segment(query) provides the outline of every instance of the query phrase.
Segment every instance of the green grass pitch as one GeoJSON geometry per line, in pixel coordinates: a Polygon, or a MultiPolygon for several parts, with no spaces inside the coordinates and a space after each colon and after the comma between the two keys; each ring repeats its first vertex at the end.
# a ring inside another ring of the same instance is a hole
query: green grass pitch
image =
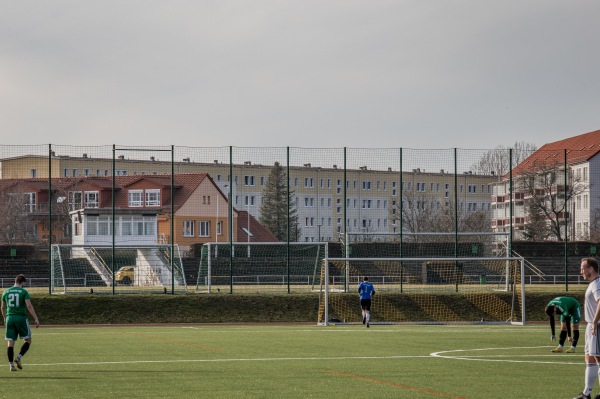
{"type": "MultiPolygon", "coordinates": [[[[537,324],[524,326],[489,325],[373,325],[368,329],[361,325],[319,327],[314,325],[186,325],[135,327],[61,327],[33,329],[33,345],[23,361],[23,370],[10,373],[5,354],[0,369],[0,398],[7,398],[266,398],[468,398],[497,399],[516,398],[571,398],[582,390],[584,370],[583,336],[576,354],[553,354],[548,325],[537,324]]],[[[600,393],[597,385],[592,394],[600,393]]]]}

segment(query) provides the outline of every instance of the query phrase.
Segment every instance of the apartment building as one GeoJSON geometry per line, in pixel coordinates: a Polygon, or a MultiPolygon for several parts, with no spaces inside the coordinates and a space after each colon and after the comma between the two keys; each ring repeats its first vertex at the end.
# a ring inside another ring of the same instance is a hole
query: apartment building
{"type": "MultiPolygon", "coordinates": [[[[492,187],[499,177],[491,175],[479,175],[466,171],[456,174],[442,170],[432,173],[419,168],[401,172],[389,168],[385,170],[375,170],[366,166],[345,170],[337,165],[325,167],[308,164],[289,167],[289,178],[301,231],[300,241],[338,241],[345,228],[348,232],[399,233],[399,212],[411,204],[417,209],[426,202],[435,204],[437,208],[453,211],[455,199],[460,212],[491,212],[492,187]]],[[[230,194],[233,206],[238,210],[247,212],[254,218],[259,219],[264,189],[273,166],[255,163],[248,161],[230,166],[217,160],[209,163],[191,162],[188,157],[174,163],[157,160],[154,156],[147,159],[129,159],[121,156],[114,160],[116,176],[136,176],[168,174],[173,169],[175,174],[188,173],[208,173],[216,185],[225,195],[230,194]]],[[[76,177],[107,177],[111,175],[113,159],[95,158],[83,153],[80,157],[54,155],[49,163],[48,157],[28,155],[0,160],[0,175],[1,179],[30,178],[47,178],[51,163],[51,177],[71,178],[76,177]]]]}
{"type": "Polygon", "coordinates": [[[509,231],[512,225],[515,239],[522,239],[528,226],[535,221],[531,210],[531,203],[538,203],[538,213],[543,214],[546,219],[547,226],[552,227],[554,232],[549,235],[548,239],[564,239],[565,235],[571,240],[587,240],[593,232],[593,221],[600,206],[600,131],[599,130],[546,144],[532,154],[512,170],[512,197],[510,193],[511,186],[510,175],[503,176],[501,181],[493,185],[492,206],[492,227],[494,231],[509,231]]]}

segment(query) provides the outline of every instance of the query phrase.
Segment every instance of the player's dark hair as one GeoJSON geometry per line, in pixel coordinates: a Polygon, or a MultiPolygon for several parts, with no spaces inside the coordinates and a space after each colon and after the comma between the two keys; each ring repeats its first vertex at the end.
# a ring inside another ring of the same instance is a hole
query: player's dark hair
{"type": "Polygon", "coordinates": [[[368,277],[366,276],[364,276],[363,279],[363,281],[368,281],[368,277]]]}
{"type": "Polygon", "coordinates": [[[26,277],[22,274],[20,274],[16,276],[15,280],[15,284],[21,284],[27,281],[26,277]]]}
{"type": "Polygon", "coordinates": [[[589,267],[593,268],[595,272],[598,272],[599,268],[599,266],[598,262],[595,258],[589,257],[588,258],[584,258],[583,257],[582,262],[585,262],[587,267],[589,267]]]}
{"type": "Polygon", "coordinates": [[[546,306],[545,311],[546,314],[551,317],[554,315],[555,310],[555,306],[553,305],[548,305],[550,306],[546,306]]]}

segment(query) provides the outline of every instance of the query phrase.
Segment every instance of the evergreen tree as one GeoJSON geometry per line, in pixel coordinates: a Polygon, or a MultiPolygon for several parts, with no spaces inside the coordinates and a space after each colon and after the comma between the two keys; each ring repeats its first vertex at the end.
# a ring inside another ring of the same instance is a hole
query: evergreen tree
{"type": "MultiPolygon", "coordinates": [[[[288,223],[288,201],[287,176],[283,167],[276,161],[267,180],[263,193],[263,203],[261,210],[260,222],[280,241],[287,241],[288,223]]],[[[301,231],[298,221],[298,214],[294,199],[294,192],[290,190],[289,197],[290,206],[289,221],[290,241],[298,241],[300,237],[301,231]]]]}

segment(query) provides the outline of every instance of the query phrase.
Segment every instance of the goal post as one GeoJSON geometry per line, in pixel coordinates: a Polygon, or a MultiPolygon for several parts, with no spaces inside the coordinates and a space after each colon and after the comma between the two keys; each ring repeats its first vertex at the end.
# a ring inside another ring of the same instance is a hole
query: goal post
{"type": "Polygon", "coordinates": [[[363,276],[368,276],[376,290],[371,309],[371,324],[417,323],[445,324],[460,323],[500,323],[525,324],[524,258],[520,257],[472,257],[386,258],[325,258],[321,264],[320,283],[320,300],[317,323],[323,325],[334,323],[360,323],[362,318],[357,289],[363,276]]]}
{"type": "Polygon", "coordinates": [[[213,242],[202,244],[197,276],[196,292],[202,293],[223,292],[303,292],[318,291],[319,276],[322,260],[328,255],[328,244],[324,242],[258,242],[254,243],[240,242],[213,242]]]}
{"type": "Polygon", "coordinates": [[[51,265],[50,290],[51,294],[64,293],[92,292],[121,293],[164,293],[174,288],[175,292],[187,292],[187,286],[179,246],[161,245],[131,246],[87,246],[60,244],[51,246],[51,265]]]}

